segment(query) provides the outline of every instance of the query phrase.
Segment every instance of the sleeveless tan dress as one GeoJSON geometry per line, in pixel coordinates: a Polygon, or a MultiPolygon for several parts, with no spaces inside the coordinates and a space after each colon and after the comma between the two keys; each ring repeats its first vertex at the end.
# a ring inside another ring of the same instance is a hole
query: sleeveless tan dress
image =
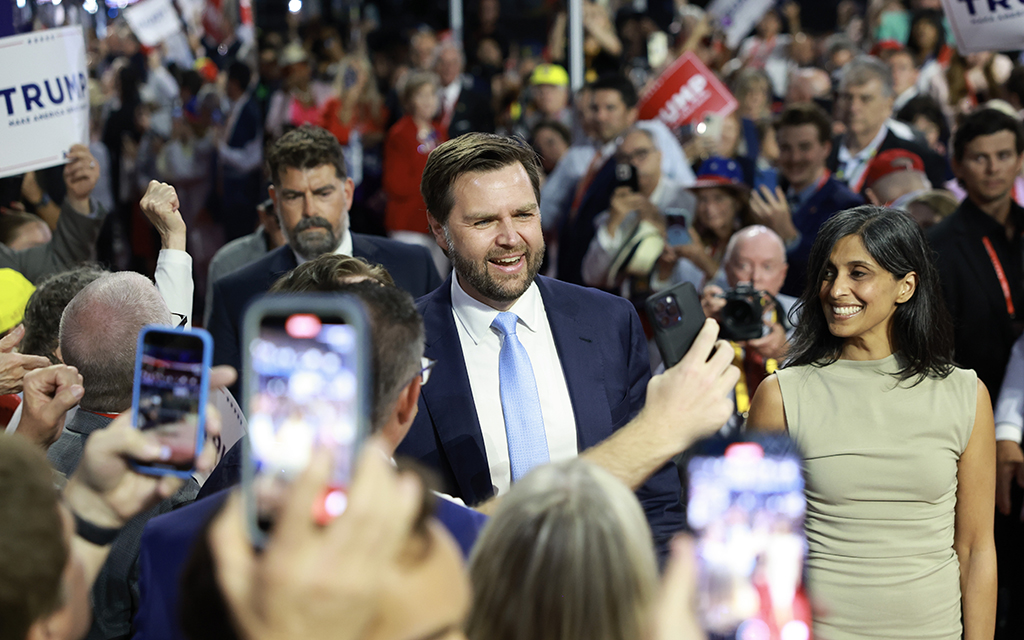
{"type": "Polygon", "coordinates": [[[883,360],[860,362],[841,360],[824,367],[804,366],[781,369],[778,374],[789,433],[803,451],[807,501],[808,589],[814,608],[814,636],[816,640],[870,638],[958,640],[961,636],[959,566],[953,545],[958,460],[969,440],[975,417],[978,379],[973,371],[957,369],[945,379],[927,378],[915,386],[886,375],[899,369],[895,355],[883,360]]]}

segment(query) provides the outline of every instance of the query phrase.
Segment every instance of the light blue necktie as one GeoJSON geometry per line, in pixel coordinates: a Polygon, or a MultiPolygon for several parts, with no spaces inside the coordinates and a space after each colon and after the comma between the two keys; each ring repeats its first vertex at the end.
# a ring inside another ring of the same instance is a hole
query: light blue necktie
{"type": "Polygon", "coordinates": [[[500,395],[506,430],[512,481],[516,481],[534,467],[550,461],[537,385],[532,366],[528,354],[516,335],[517,315],[510,312],[502,312],[497,315],[491,326],[497,329],[503,336],[499,357],[499,381],[500,395]]]}

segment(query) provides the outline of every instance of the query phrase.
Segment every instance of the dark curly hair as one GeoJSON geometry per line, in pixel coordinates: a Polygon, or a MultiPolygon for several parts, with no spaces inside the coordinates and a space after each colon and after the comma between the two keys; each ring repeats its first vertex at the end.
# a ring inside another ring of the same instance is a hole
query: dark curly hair
{"type": "Polygon", "coordinates": [[[343,180],[347,177],[343,150],[337,139],[325,129],[310,125],[304,125],[286,133],[268,148],[266,160],[267,168],[273,185],[280,185],[280,175],[285,168],[312,169],[325,165],[331,165],[335,167],[337,177],[343,180]]]}
{"type": "Polygon", "coordinates": [[[74,269],[53,275],[40,283],[26,305],[23,321],[26,331],[19,348],[21,353],[49,357],[53,363],[58,363],[54,354],[59,342],[59,327],[62,314],[69,302],[86,286],[108,272],[99,265],[87,264],[74,269]]]}

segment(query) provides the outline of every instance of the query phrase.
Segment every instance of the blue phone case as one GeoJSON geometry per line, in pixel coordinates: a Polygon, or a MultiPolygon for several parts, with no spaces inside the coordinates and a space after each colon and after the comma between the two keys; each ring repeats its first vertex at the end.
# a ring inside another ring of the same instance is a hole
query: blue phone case
{"type": "MultiPolygon", "coordinates": [[[[205,438],[205,423],[209,386],[209,374],[212,363],[213,339],[206,330],[198,328],[177,328],[161,325],[146,325],[139,333],[136,352],[131,415],[131,425],[138,430],[139,420],[141,376],[145,341],[147,336],[154,333],[181,335],[197,338],[202,341],[203,348],[202,359],[202,369],[199,385],[199,397],[195,446],[194,444],[195,458],[200,455],[205,438]]],[[[140,473],[152,475],[172,475],[183,478],[190,478],[194,469],[178,470],[132,462],[132,467],[140,473]]]]}

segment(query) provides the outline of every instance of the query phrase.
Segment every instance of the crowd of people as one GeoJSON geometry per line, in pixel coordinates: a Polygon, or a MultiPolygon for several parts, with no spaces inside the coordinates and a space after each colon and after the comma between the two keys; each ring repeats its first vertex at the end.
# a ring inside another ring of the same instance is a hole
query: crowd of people
{"type": "MultiPolygon", "coordinates": [[[[709,11],[687,2],[583,2],[584,84],[570,90],[565,7],[538,6],[525,18],[508,1],[482,0],[468,10],[462,41],[439,27],[365,10],[348,22],[290,19],[281,31],[187,27],[172,46],[144,47],[120,18],[87,33],[91,140],[68,147],[66,164],[0,180],[0,425],[0,640],[154,638],[580,638],[704,638],[695,596],[696,550],[685,531],[685,452],[696,440],[786,432],[802,453],[806,490],[806,581],[815,638],[1018,638],[1024,634],[1024,125],[1024,59],[1011,52],[961,54],[938,0],[840,1],[834,14],[793,0],[772,7],[740,38],[709,11]],[[253,550],[240,491],[246,450],[245,310],[258,297],[299,293],[354,297],[369,318],[370,431],[341,515],[324,525],[311,515],[331,476],[331,457],[319,451],[289,491],[264,549],[253,550]],[[138,331],[153,325],[209,330],[214,344],[207,440],[193,478],[145,475],[136,469],[169,453],[130,421],[138,331]],[[738,107],[678,125],[639,117],[658,75],[689,52],[729,88],[738,107]],[[649,295],[692,284],[707,319],[685,358],[666,368],[643,310],[649,295]],[[736,302],[755,315],[739,330],[736,302]]],[[[769,638],[787,638],[778,611],[761,603],[769,638]]],[[[24,28],[46,29],[51,12],[24,28]]]]}

